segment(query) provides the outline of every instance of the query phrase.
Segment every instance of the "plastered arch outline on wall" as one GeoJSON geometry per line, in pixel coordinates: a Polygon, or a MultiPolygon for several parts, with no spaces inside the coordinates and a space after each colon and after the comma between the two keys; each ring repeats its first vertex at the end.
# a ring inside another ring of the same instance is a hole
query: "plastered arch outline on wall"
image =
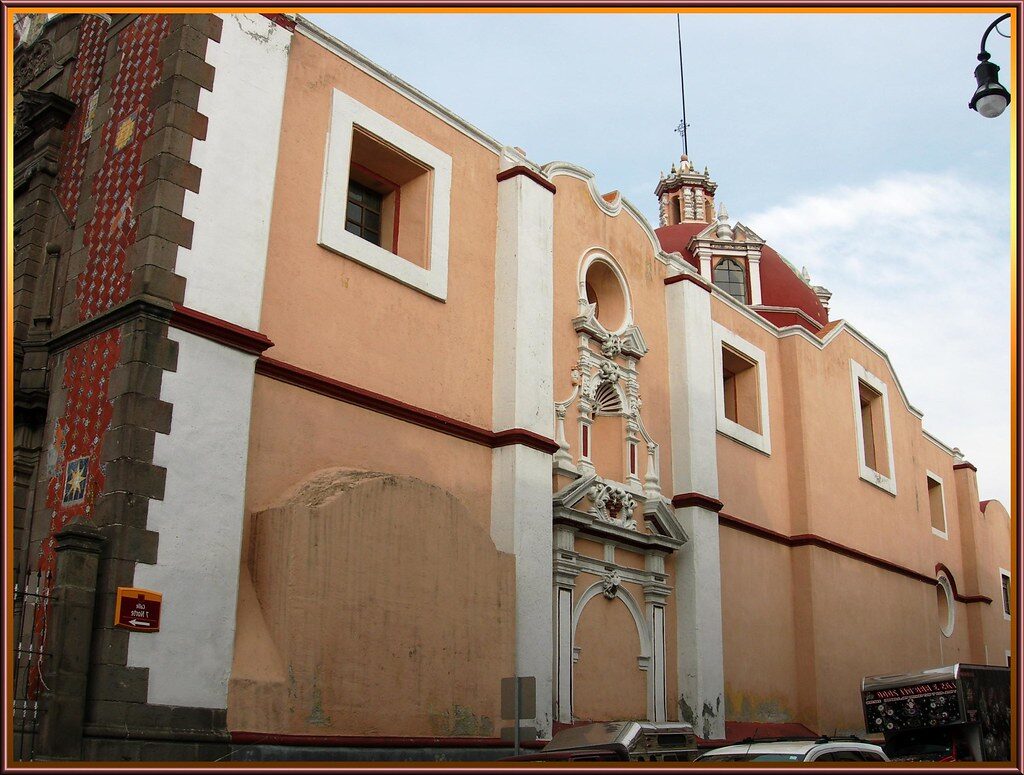
{"type": "Polygon", "coordinates": [[[577,294],[581,307],[588,303],[586,286],[588,274],[595,264],[601,264],[609,269],[617,281],[622,295],[625,308],[622,321],[614,330],[609,330],[598,320],[598,324],[610,334],[620,334],[633,324],[633,308],[629,285],[624,272],[609,252],[601,248],[593,247],[584,252],[578,271],[577,294]]]}
{"type": "MultiPolygon", "coordinates": [[[[652,637],[647,625],[644,615],[637,602],[628,591],[620,585],[615,589],[614,599],[622,600],[634,621],[640,640],[640,654],[637,659],[639,670],[648,671],[652,652],[652,637]]],[[[596,597],[604,594],[605,584],[604,580],[599,580],[585,590],[574,607],[572,617],[572,628],[571,633],[572,643],[576,644],[576,631],[583,612],[587,604],[596,597]]],[[[579,651],[573,644],[573,663],[578,659],[579,651]]]]}

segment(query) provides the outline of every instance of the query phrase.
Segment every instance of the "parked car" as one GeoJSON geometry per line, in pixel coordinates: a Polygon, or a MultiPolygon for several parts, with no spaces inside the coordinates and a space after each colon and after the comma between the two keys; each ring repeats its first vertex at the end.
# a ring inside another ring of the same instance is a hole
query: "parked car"
{"type": "Polygon", "coordinates": [[[556,733],[548,744],[538,752],[505,759],[501,761],[527,762],[556,761],[692,761],[697,755],[696,740],[692,726],[687,723],[619,721],[588,724],[566,728],[556,733]]]}
{"type": "Polygon", "coordinates": [[[801,738],[778,739],[748,738],[740,743],[715,749],[701,755],[696,759],[696,763],[762,761],[767,762],[883,762],[889,760],[881,747],[856,738],[837,738],[822,737],[813,739],[801,738]]]}

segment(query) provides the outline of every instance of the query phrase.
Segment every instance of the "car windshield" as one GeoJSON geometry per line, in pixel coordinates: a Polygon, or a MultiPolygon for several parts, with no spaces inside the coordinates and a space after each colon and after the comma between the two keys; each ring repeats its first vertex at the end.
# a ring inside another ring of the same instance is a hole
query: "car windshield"
{"type": "Polygon", "coordinates": [[[771,753],[767,752],[748,752],[744,753],[736,753],[706,754],[699,757],[696,761],[764,761],[787,762],[801,761],[805,759],[805,754],[771,753]]]}

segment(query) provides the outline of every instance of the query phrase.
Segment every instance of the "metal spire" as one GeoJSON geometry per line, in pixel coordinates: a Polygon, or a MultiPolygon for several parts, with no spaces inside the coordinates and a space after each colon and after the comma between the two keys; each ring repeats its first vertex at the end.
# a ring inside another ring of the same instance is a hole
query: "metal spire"
{"type": "Polygon", "coordinates": [[[684,155],[688,156],[687,130],[685,100],[685,88],[683,68],[683,56],[681,36],[680,14],[677,14],[677,31],[679,58],[681,94],[682,102],[682,119],[674,131],[681,134],[684,155]]]}

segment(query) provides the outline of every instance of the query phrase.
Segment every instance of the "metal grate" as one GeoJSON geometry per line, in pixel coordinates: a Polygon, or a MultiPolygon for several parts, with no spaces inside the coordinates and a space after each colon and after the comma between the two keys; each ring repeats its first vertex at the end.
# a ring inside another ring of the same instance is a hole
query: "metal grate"
{"type": "Polygon", "coordinates": [[[34,759],[36,736],[44,709],[41,695],[47,688],[42,677],[43,660],[49,655],[43,651],[52,578],[50,572],[29,572],[14,588],[14,626],[13,635],[14,681],[13,704],[14,736],[14,760],[25,761],[34,759]]]}

